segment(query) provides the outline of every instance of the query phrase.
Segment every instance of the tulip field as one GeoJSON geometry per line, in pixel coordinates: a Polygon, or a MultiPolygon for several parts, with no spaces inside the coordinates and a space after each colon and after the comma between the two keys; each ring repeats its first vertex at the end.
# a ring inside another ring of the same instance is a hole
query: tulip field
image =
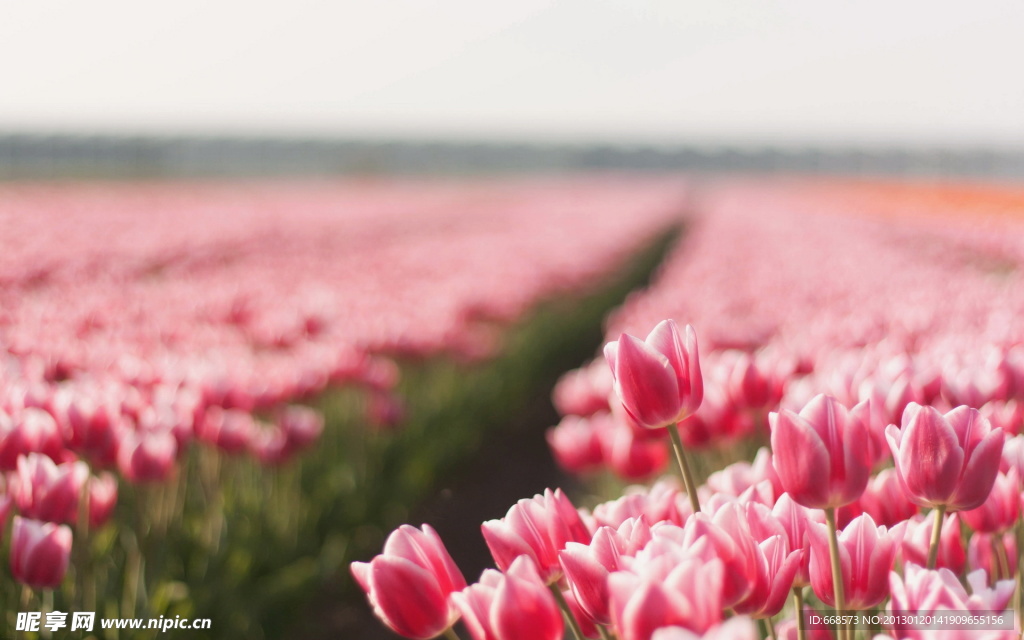
{"type": "Polygon", "coordinates": [[[404,638],[470,637],[476,640],[617,638],[621,640],[867,638],[1020,638],[1023,524],[1021,507],[1024,398],[1024,191],[1001,187],[730,179],[699,185],[685,239],[667,257],[651,285],[635,293],[608,318],[605,343],[594,359],[563,375],[551,396],[564,419],[547,432],[552,453],[564,470],[589,480],[592,491],[572,498],[556,487],[523,499],[480,528],[495,563],[478,578],[461,574],[434,528],[403,525],[391,534],[380,555],[350,567],[381,621],[404,638]]]}
{"type": "Polygon", "coordinates": [[[1024,321],[1024,189],[995,185],[697,176],[584,175],[554,178],[292,180],[261,182],[0,183],[0,519],[9,571],[0,588],[3,638],[387,638],[501,640],[1018,639],[1024,605],[1024,321]],[[482,486],[509,467],[536,489],[464,523],[490,551],[492,567],[470,576],[423,506],[460,483],[482,486]],[[513,453],[481,461],[486,443],[525,438],[562,470],[563,486],[547,486],[513,453]],[[559,417],[527,429],[518,424],[548,398],[559,417]],[[357,632],[330,626],[355,614],[378,618],[357,632]],[[157,621],[137,628],[105,624],[117,620],[157,621]],[[82,611],[103,622],[77,628],[82,611]]]}
{"type": "MultiPolygon", "coordinates": [[[[619,180],[612,178],[471,183],[354,181],[263,184],[12,184],[0,186],[2,311],[0,315],[0,462],[5,478],[0,517],[9,522],[10,575],[0,590],[8,630],[26,613],[91,612],[104,619],[209,619],[208,637],[283,637],[306,600],[397,520],[481,435],[475,412],[494,412],[497,376],[511,402],[539,361],[568,337],[542,320],[528,320],[539,303],[559,298],[593,314],[587,300],[678,223],[687,195],[679,180],[619,180]],[[506,338],[530,341],[516,359],[495,357],[506,338]]],[[[24,623],[17,630],[36,637],[24,623]]]]}

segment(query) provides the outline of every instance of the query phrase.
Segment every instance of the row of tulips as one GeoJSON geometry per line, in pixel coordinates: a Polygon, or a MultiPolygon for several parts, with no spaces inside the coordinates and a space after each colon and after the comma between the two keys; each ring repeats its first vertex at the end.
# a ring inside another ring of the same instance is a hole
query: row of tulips
{"type": "MultiPolygon", "coordinates": [[[[335,506],[341,493],[372,495],[362,483],[384,473],[402,451],[383,430],[351,429],[366,423],[394,426],[404,415],[398,358],[452,355],[461,362],[490,354],[508,325],[559,290],[594,290],[607,275],[677,220],[682,192],[677,181],[609,179],[461,184],[433,183],[309,183],[290,185],[8,185],[0,190],[0,241],[11,248],[0,261],[0,527],[9,546],[12,580],[0,588],[8,619],[19,606],[56,606],[124,615],[232,611],[243,617],[241,604],[263,607],[241,584],[269,600],[276,595],[266,584],[329,579],[330,562],[309,563],[308,557],[343,555],[357,533],[368,537],[391,504],[335,506]],[[323,410],[334,423],[328,435],[323,410]]],[[[270,632],[252,620],[220,620],[218,634],[270,632]]]]}
{"type": "Polygon", "coordinates": [[[416,558],[447,557],[439,540],[415,556],[386,547],[383,555],[352,570],[384,622],[406,637],[453,636],[458,614],[474,639],[561,638],[566,625],[578,637],[636,639],[760,637],[1018,638],[1020,621],[1018,549],[1022,547],[1020,450],[1024,395],[1024,326],[1014,321],[1024,307],[1024,248],[1017,219],[980,219],[961,201],[957,217],[939,223],[908,201],[901,209],[847,185],[767,184],[731,181],[704,190],[700,221],[654,283],[612,316],[605,356],[561,378],[552,398],[565,419],[547,435],[556,459],[569,471],[588,474],[605,468],[631,481],[655,477],[675,459],[682,481],[628,488],[622,496],[589,509],[574,509],[559,492],[518,503],[501,522],[482,527],[500,574],[489,569],[475,586],[441,580],[416,558]],[[915,627],[897,621],[884,627],[812,626],[809,620],[832,609],[839,613],[867,612],[989,614],[1015,608],[1016,614],[970,628],[915,627]],[[381,561],[426,567],[418,585],[436,585],[434,606],[416,610],[408,600],[386,600],[393,576],[381,561]],[[695,334],[666,320],[642,340],[624,332],[649,328],[667,315],[708,327],[707,347],[698,360],[695,334]]]}
{"type": "MultiPolygon", "coordinates": [[[[1005,613],[1016,590],[1017,556],[1002,545],[1005,532],[1021,529],[1020,506],[1024,498],[1015,459],[1024,435],[1004,446],[1004,433],[975,410],[962,406],[943,414],[934,408],[909,403],[900,425],[886,428],[893,466],[871,479],[880,454],[873,451],[868,429],[870,401],[848,409],[832,396],[818,395],[798,413],[785,409],[770,413],[772,451],[762,450],[754,464],[733,463],[696,488],[678,438],[674,443],[685,490],[665,481],[587,510],[577,510],[559,490],[518,502],[502,520],[485,522],[481,528],[498,570],[486,570],[477,584],[467,585],[433,529],[404,526],[390,536],[382,555],[351,567],[379,617],[395,631],[412,639],[454,634],[453,625],[460,615],[475,640],[561,639],[566,623],[577,638],[618,637],[624,640],[681,637],[720,637],[724,633],[753,633],[750,620],[762,620],[772,638],[778,635],[773,621],[793,596],[795,619],[785,626],[799,637],[830,632],[809,624],[803,596],[809,586],[817,602],[842,615],[885,608],[890,614],[1002,616],[999,624],[987,618],[964,631],[894,622],[886,631],[899,638],[1018,637],[1014,618],[1005,613]],[[974,530],[971,545],[984,541],[965,566],[961,521],[974,530]],[[870,484],[885,494],[860,503],[870,484]],[[928,520],[919,510],[931,509],[928,520]]],[[[643,428],[675,430],[698,407],[702,380],[692,328],[683,335],[667,320],[643,342],[627,335],[611,345],[616,398],[643,428]],[[669,372],[662,383],[651,382],[651,373],[669,372]]],[[[835,632],[839,638],[853,637],[854,630],[840,623],[835,632]]]]}

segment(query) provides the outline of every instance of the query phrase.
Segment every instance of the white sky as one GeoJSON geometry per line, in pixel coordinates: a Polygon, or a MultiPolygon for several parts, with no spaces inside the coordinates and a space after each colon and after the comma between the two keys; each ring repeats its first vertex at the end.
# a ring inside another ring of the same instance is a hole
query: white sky
{"type": "Polygon", "coordinates": [[[139,0],[0,0],[0,130],[276,134],[631,141],[826,142],[865,144],[979,144],[1024,147],[1024,1],[900,0],[704,0],[566,0],[339,1],[183,0],[156,3],[139,0]]]}

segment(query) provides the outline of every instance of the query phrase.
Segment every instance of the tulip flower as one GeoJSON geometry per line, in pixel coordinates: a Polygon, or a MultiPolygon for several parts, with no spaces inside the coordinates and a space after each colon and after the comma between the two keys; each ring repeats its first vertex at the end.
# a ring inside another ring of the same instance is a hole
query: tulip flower
{"type": "Polygon", "coordinates": [[[895,470],[891,468],[886,468],[870,479],[866,488],[858,502],[863,512],[870,514],[876,523],[887,526],[892,526],[902,521],[910,519],[919,512],[919,508],[907,498],[901,487],[895,470]]]}
{"type": "Polygon", "coordinates": [[[669,452],[663,440],[638,437],[637,432],[625,425],[617,424],[610,419],[598,425],[597,436],[602,458],[610,470],[623,479],[636,481],[648,478],[665,470],[669,460],[669,452]]]}
{"type": "Polygon", "coordinates": [[[47,456],[36,453],[31,453],[26,456],[20,456],[17,463],[17,469],[12,488],[13,497],[20,513],[29,518],[59,523],[75,523],[78,518],[78,507],[83,487],[89,477],[89,467],[83,462],[69,462],[57,465],[47,456]]]}
{"type": "Polygon", "coordinates": [[[849,411],[833,397],[818,394],[798,413],[785,409],[769,415],[774,466],[782,486],[797,503],[812,508],[831,509],[854,502],[863,492],[869,479],[872,460],[867,429],[864,420],[868,407],[867,403],[861,403],[849,411]]]}
{"type": "Polygon", "coordinates": [[[804,554],[802,549],[790,549],[787,539],[782,535],[776,535],[760,543],[757,550],[756,562],[758,567],[757,580],[748,596],[735,604],[733,608],[738,613],[750,615],[756,618],[769,618],[778,614],[782,609],[793,585],[795,577],[801,566],[804,554]]]}
{"type": "Polygon", "coordinates": [[[449,594],[466,587],[465,580],[437,534],[429,525],[423,525],[422,530],[404,524],[387,538],[382,553],[368,563],[352,562],[351,569],[354,577],[367,595],[376,615],[389,627],[397,633],[408,638],[425,639],[436,637],[454,624],[459,617],[458,610],[449,601],[449,594]]]}
{"type": "Polygon", "coordinates": [[[892,424],[885,430],[901,485],[909,499],[920,506],[955,511],[974,509],[983,503],[991,491],[999,469],[1004,437],[1002,430],[994,427],[974,409],[962,406],[943,415],[937,409],[911,403],[904,412],[901,429],[892,424]]]}
{"type": "Polygon", "coordinates": [[[36,408],[25,408],[18,414],[10,416],[0,409],[0,470],[16,470],[19,455],[35,452],[41,452],[56,460],[63,451],[63,442],[58,426],[52,416],[46,411],[36,408]]]}
{"type": "Polygon", "coordinates": [[[562,416],[573,415],[585,417],[601,411],[609,411],[608,397],[612,387],[612,380],[607,367],[598,360],[586,367],[571,371],[563,375],[555,385],[552,395],[552,402],[562,416]]]}
{"type": "Polygon", "coordinates": [[[464,622],[474,640],[562,640],[564,627],[563,619],[552,593],[545,585],[529,557],[521,556],[515,560],[504,574],[488,569],[484,571],[479,582],[452,594],[452,601],[462,613],[464,622]]]}
{"type": "MultiPolygon", "coordinates": [[[[733,503],[725,505],[712,516],[702,513],[696,514],[689,519],[683,529],[683,546],[689,549],[692,554],[707,561],[718,559],[723,563],[724,571],[721,596],[724,607],[731,607],[751,596],[755,588],[761,585],[760,574],[764,572],[763,559],[746,519],[746,515],[741,505],[733,503]]],[[[660,529],[651,531],[656,536],[662,533],[660,529]]],[[[798,567],[799,557],[793,569],[794,573],[798,567]]],[[[790,587],[792,580],[792,572],[790,578],[790,587]]]]}
{"type": "Polygon", "coordinates": [[[606,344],[604,354],[613,374],[615,391],[627,412],[638,423],[649,428],[660,428],[679,422],[696,411],[703,397],[703,380],[701,375],[695,331],[687,324],[685,341],[680,334],[678,326],[673,320],[665,320],[658,324],[644,341],[624,333],[619,340],[606,344]]]}
{"type": "MultiPolygon", "coordinates": [[[[889,581],[892,598],[889,608],[890,613],[909,615],[919,614],[925,616],[944,611],[983,614],[1005,611],[1012,597],[1016,586],[1013,580],[1001,580],[990,589],[985,571],[981,569],[972,572],[966,577],[973,593],[969,595],[955,574],[948,569],[928,570],[912,563],[906,565],[903,578],[896,572],[890,572],[889,581]]],[[[898,614],[894,619],[896,623],[893,628],[900,638],[920,639],[932,637],[911,625],[901,624],[898,614]]]]}
{"type": "MultiPolygon", "coordinates": [[[[883,601],[888,594],[887,578],[904,533],[904,524],[899,524],[889,529],[883,526],[876,526],[870,515],[864,514],[854,519],[839,535],[838,540],[843,592],[846,598],[844,604],[847,609],[860,610],[871,608],[883,601]]],[[[819,599],[833,607],[836,602],[829,552],[826,526],[813,524],[809,531],[811,542],[810,576],[812,588],[819,599]]]]}
{"type": "Polygon", "coordinates": [[[590,417],[582,417],[575,415],[566,415],[557,426],[548,429],[546,436],[548,444],[560,466],[567,471],[573,473],[584,473],[597,469],[604,460],[600,438],[600,423],[609,421],[608,414],[600,414],[590,417]]]}
{"type": "Polygon", "coordinates": [[[235,409],[226,410],[219,407],[209,407],[206,412],[204,418],[196,426],[196,434],[199,439],[214,445],[223,451],[230,454],[236,454],[248,449],[251,441],[257,431],[255,420],[251,414],[235,409]]]}
{"type": "Polygon", "coordinates": [[[660,480],[649,488],[635,487],[628,489],[624,495],[614,500],[597,505],[593,511],[593,516],[597,524],[617,528],[629,518],[644,519],[648,525],[652,526],[660,522],[670,522],[681,526],[692,513],[680,491],[677,482],[670,478],[660,480]]]}
{"type": "Polygon", "coordinates": [[[323,431],[324,425],[324,420],[322,415],[312,409],[303,406],[293,405],[285,408],[277,417],[275,421],[276,426],[285,434],[289,451],[305,449],[313,445],[319,438],[323,431]]]}
{"type": "Polygon", "coordinates": [[[620,569],[620,557],[634,555],[651,540],[650,528],[643,519],[627,519],[617,530],[603,525],[598,529],[589,545],[569,541],[558,557],[576,602],[589,620],[601,624],[607,624],[611,621],[608,606],[607,576],[620,569]]]}
{"type": "Polygon", "coordinates": [[[69,394],[62,398],[64,405],[64,414],[67,426],[67,443],[68,447],[86,457],[92,465],[108,468],[116,465],[117,446],[120,433],[123,429],[120,416],[109,402],[103,402],[89,393],[80,393],[74,396],[69,394]]]}
{"type": "Polygon", "coordinates": [[[685,341],[680,334],[678,326],[673,320],[664,320],[656,326],[644,341],[624,333],[619,340],[606,345],[604,351],[615,381],[614,388],[627,414],[640,425],[650,428],[668,428],[693,512],[700,512],[696,487],[683,450],[677,424],[695,412],[699,407],[703,398],[703,379],[701,375],[695,331],[687,324],[685,341]]]}
{"type": "Polygon", "coordinates": [[[137,431],[127,433],[122,437],[118,450],[118,468],[125,477],[132,482],[156,482],[166,480],[173,471],[178,448],[176,438],[168,431],[137,431]]]}
{"type": "Polygon", "coordinates": [[[88,484],[89,503],[88,503],[90,527],[96,528],[101,526],[109,520],[117,503],[118,491],[118,485],[116,477],[112,473],[104,472],[98,476],[90,477],[88,484]]]}
{"type": "Polygon", "coordinates": [[[629,570],[615,572],[608,577],[609,604],[614,628],[620,640],[650,640],[658,628],[678,626],[696,633],[703,633],[721,622],[723,609],[720,586],[724,578],[722,562],[717,559],[706,561],[688,556],[684,555],[655,556],[629,570]]]}
{"type": "Polygon", "coordinates": [[[10,563],[12,576],[19,582],[35,588],[56,588],[63,580],[68,566],[72,543],[72,533],[70,527],[15,516],[13,525],[10,552],[10,563]]]}
{"type": "Polygon", "coordinates": [[[558,556],[568,542],[590,543],[591,535],[568,498],[558,488],[553,492],[548,488],[543,495],[521,500],[510,508],[505,518],[484,522],[481,527],[484,538],[499,569],[506,571],[517,557],[525,555],[531,558],[546,583],[553,583],[562,576],[558,556]]]}
{"type": "Polygon", "coordinates": [[[771,511],[772,515],[782,527],[786,535],[790,549],[803,549],[803,556],[799,568],[794,577],[794,586],[801,587],[810,585],[809,569],[810,555],[810,540],[807,532],[813,523],[824,524],[824,514],[819,510],[812,510],[796,503],[788,494],[784,493],[779,498],[771,511]]]}

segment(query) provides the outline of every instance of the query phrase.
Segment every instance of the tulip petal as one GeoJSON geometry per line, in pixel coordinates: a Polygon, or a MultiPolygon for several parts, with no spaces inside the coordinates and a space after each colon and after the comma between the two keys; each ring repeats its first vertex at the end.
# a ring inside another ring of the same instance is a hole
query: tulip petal
{"type": "Polygon", "coordinates": [[[948,503],[958,485],[964,461],[964,454],[955,432],[938,411],[931,407],[924,407],[903,430],[898,453],[894,458],[909,491],[919,504],[936,505],[948,503]]]}
{"type": "Polygon", "coordinates": [[[614,370],[615,387],[624,408],[640,424],[649,428],[663,427],[675,421],[682,408],[677,378],[672,365],[666,357],[635,337],[623,334],[618,343],[616,362],[614,370]]]}
{"type": "Polygon", "coordinates": [[[821,439],[810,424],[802,417],[788,410],[781,410],[775,417],[771,435],[771,443],[774,454],[773,463],[784,489],[798,503],[811,508],[823,508],[829,506],[829,478],[830,468],[828,451],[821,439]]]}
{"type": "Polygon", "coordinates": [[[433,575],[425,569],[403,558],[384,556],[378,556],[371,562],[370,579],[371,588],[376,596],[375,606],[382,620],[397,633],[410,638],[423,639],[431,638],[442,632],[449,624],[449,611],[447,603],[447,595],[441,592],[433,575]]]}
{"type": "Polygon", "coordinates": [[[965,466],[958,486],[950,501],[950,510],[967,510],[979,507],[990,494],[999,470],[999,466],[1004,440],[1004,435],[1001,429],[995,429],[988,434],[975,448],[965,466]]]}

